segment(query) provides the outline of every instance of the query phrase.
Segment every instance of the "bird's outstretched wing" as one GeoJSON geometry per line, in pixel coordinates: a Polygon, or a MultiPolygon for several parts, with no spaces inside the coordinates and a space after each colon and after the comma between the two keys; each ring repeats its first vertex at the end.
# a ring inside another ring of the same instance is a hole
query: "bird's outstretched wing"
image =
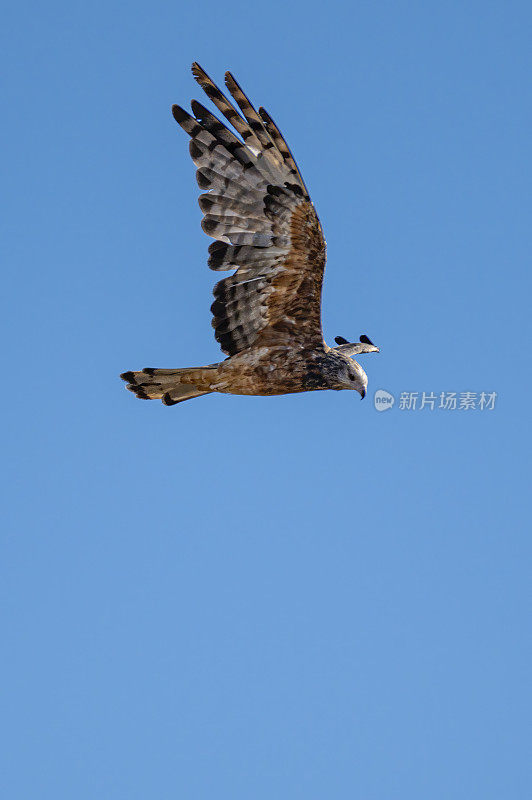
{"type": "Polygon", "coordinates": [[[236,270],[235,274],[215,284],[212,311],[215,336],[224,352],[231,356],[249,348],[282,345],[313,348],[323,346],[321,326],[321,290],[326,257],[326,247],[321,226],[297,166],[285,141],[275,123],[262,107],[257,112],[230,73],[225,73],[226,85],[241,113],[215,85],[198,64],[194,62],[192,69],[194,77],[238,135],[196,101],[191,101],[193,116],[177,105],[172,107],[174,118],[191,137],[190,152],[197,169],[197,180],[200,188],[207,191],[198,198],[203,214],[202,229],[215,240],[209,247],[209,266],[214,270],[236,270]]]}

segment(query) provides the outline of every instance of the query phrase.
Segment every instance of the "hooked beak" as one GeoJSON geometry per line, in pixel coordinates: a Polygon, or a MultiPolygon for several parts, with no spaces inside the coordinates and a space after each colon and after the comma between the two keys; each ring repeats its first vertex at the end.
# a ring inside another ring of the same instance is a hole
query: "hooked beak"
{"type": "Polygon", "coordinates": [[[363,389],[360,391],[361,399],[364,399],[366,395],[366,391],[367,390],[363,389]]]}

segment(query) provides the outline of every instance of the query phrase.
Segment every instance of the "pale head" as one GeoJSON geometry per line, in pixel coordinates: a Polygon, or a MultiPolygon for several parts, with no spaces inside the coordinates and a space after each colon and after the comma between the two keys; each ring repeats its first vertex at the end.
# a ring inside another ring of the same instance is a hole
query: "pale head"
{"type": "Polygon", "coordinates": [[[358,362],[334,349],[329,350],[328,357],[328,366],[327,370],[329,374],[330,388],[338,390],[348,389],[357,391],[361,395],[361,399],[365,397],[368,382],[367,375],[358,362]]]}
{"type": "Polygon", "coordinates": [[[367,375],[358,362],[351,357],[362,353],[379,352],[379,348],[375,346],[366,335],[362,335],[359,342],[350,343],[342,337],[336,337],[337,346],[331,350],[337,355],[338,371],[338,379],[342,389],[354,389],[361,395],[361,399],[365,397],[368,383],[367,375]]]}

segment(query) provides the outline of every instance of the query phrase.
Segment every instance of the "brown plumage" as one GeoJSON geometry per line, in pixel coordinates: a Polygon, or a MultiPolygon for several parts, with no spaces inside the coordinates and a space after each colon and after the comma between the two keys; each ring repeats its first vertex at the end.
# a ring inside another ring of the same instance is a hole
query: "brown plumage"
{"type": "Polygon", "coordinates": [[[241,113],[216,86],[197,63],[192,64],[192,74],[226,120],[234,127],[236,134],[196,100],[191,102],[193,116],[176,104],[172,109],[174,118],[190,137],[190,154],[196,166],[198,186],[206,192],[199,196],[203,231],[216,240],[210,245],[208,265],[215,271],[236,270],[215,285],[212,309],[215,336],[228,359],[208,367],[172,370],[147,369],[122,375],[130,390],[142,399],[162,399],[167,406],[214,391],[238,394],[271,395],[319,389],[356,389],[364,397],[367,381],[363,368],[337,348],[329,348],[324,342],[321,327],[321,290],[326,258],[326,247],[322,228],[298,168],[280,131],[263,107],[257,112],[231,74],[226,72],[226,85],[241,113]]]}

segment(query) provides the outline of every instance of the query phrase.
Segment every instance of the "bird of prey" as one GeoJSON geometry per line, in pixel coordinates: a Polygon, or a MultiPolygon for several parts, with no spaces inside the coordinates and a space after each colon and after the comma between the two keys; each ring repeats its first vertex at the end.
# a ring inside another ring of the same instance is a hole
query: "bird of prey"
{"type": "Polygon", "coordinates": [[[215,240],[209,247],[209,267],[216,271],[237,270],[215,285],[212,310],[215,336],[227,358],[216,364],[196,368],[166,369],[149,368],[120,375],[131,392],[141,399],[161,399],[166,406],[214,392],[247,395],[276,395],[326,389],[352,389],[365,397],[368,377],[352,355],[379,351],[366,335],[353,344],[338,336],[334,348],[324,342],[321,325],[321,291],[326,258],[326,246],[321,225],[295,161],[277,125],[262,106],[257,112],[230,72],[225,74],[225,83],[234,103],[226,97],[196,62],[191,67],[195,79],[234,131],[194,99],[191,104],[192,115],[176,104],[172,109],[174,118],[190,137],[190,155],[197,168],[196,177],[202,191],[198,202],[203,213],[202,230],[215,240]]]}

